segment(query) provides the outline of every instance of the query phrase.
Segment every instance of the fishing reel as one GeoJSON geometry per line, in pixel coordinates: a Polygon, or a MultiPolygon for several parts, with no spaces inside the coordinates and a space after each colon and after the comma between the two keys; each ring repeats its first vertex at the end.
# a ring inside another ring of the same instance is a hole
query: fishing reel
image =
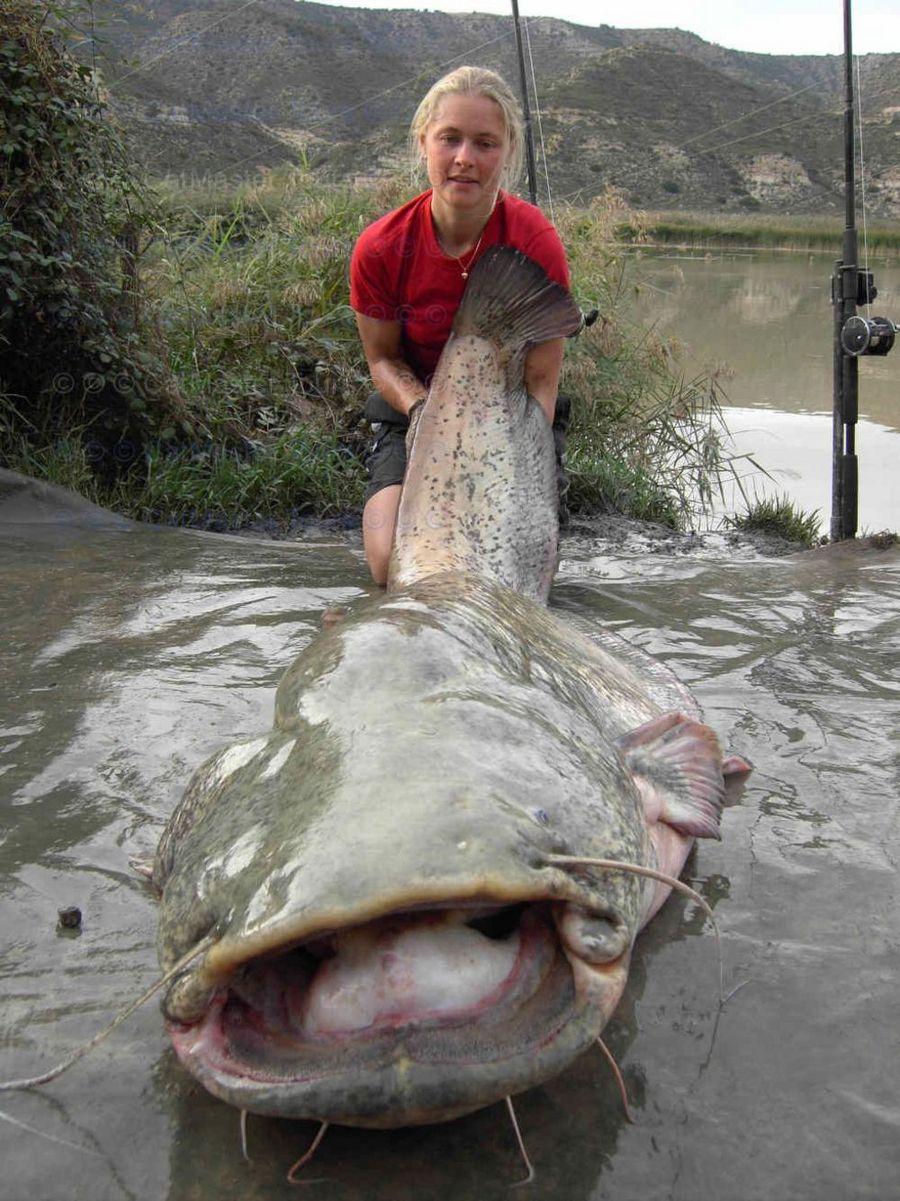
{"type": "Polygon", "coordinates": [[[854,357],[865,355],[886,356],[893,347],[896,333],[900,331],[900,327],[888,318],[879,316],[868,318],[853,316],[846,321],[841,330],[840,338],[841,346],[845,354],[854,357]]]}
{"type": "MultiPolygon", "coordinates": [[[[867,318],[856,315],[845,320],[840,333],[840,345],[845,354],[853,358],[865,355],[886,356],[894,345],[895,337],[900,327],[889,318],[878,316],[867,318]]],[[[870,306],[878,294],[872,271],[857,270],[855,305],[870,306]]],[[[840,298],[841,281],[839,273],[831,278],[832,303],[837,303],[840,298]]]]}

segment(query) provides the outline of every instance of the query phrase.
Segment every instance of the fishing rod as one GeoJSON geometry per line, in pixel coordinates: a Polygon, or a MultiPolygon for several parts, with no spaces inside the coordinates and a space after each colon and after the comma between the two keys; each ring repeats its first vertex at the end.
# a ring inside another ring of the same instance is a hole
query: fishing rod
{"type": "MultiPolygon", "coordinates": [[[[520,87],[525,138],[526,163],[530,203],[537,206],[537,186],[533,131],[531,119],[518,5],[518,0],[511,0],[516,40],[520,80],[520,87]]],[[[576,332],[569,336],[574,337],[584,329],[594,324],[599,316],[599,309],[595,307],[588,310],[582,310],[582,324],[576,332]]]]}
{"type": "Polygon", "coordinates": [[[531,122],[525,66],[518,6],[518,0],[511,0],[516,40],[520,79],[520,87],[522,102],[525,138],[526,161],[530,202],[535,206],[537,202],[536,172],[533,133],[531,122]]]}
{"type": "Polygon", "coordinates": [[[858,418],[858,359],[863,355],[888,355],[900,327],[886,317],[859,317],[856,306],[868,306],[877,296],[873,273],[859,268],[855,207],[854,96],[852,60],[852,27],[851,0],[843,0],[845,89],[844,130],[845,224],[841,259],[837,260],[831,282],[834,336],[833,355],[832,505],[830,535],[833,542],[856,537],[858,518],[858,464],[854,435],[858,418]]]}

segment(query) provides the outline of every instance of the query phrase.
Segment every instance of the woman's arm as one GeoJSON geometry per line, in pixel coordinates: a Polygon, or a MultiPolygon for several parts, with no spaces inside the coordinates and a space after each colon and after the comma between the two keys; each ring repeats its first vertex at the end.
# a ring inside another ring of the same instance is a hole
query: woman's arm
{"type": "Polygon", "coordinates": [[[401,352],[401,322],[375,319],[356,312],[356,319],[363,348],[374,386],[391,406],[404,415],[418,402],[427,396],[427,389],[403,358],[401,352]]]}
{"type": "Polygon", "coordinates": [[[565,339],[559,338],[534,346],[527,354],[525,365],[524,379],[527,391],[539,402],[551,426],[554,420],[559,380],[563,359],[565,339]]]}
{"type": "MultiPolygon", "coordinates": [[[[401,322],[371,318],[357,312],[356,318],[362,344],[374,386],[389,404],[403,414],[407,414],[413,405],[427,396],[427,389],[403,358],[401,352],[401,322]]],[[[555,339],[534,347],[527,353],[524,377],[526,389],[539,403],[549,423],[553,422],[565,340],[555,339]]]]}

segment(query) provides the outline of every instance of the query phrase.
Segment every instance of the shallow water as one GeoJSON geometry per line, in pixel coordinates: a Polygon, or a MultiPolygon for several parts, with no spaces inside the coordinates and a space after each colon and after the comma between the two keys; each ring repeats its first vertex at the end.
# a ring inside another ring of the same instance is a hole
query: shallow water
{"type": "MultiPolygon", "coordinates": [[[[633,316],[678,343],[684,355],[679,364],[687,378],[718,370],[727,402],[726,417],[737,455],[751,454],[772,478],[742,467],[743,485],[754,495],[789,494],[803,509],[821,511],[824,532],[828,530],[831,503],[832,317],[828,288],[834,260],[822,254],[757,252],[688,252],[672,250],[641,252],[631,264],[629,280],[640,288],[633,316]]],[[[859,529],[900,529],[900,348],[898,344],[887,357],[864,356],[860,361],[858,448],[860,480],[859,529]]],[[[870,312],[900,321],[900,264],[872,257],[869,264],[879,292],[870,312]]],[[[732,511],[744,509],[739,490],[728,488],[723,509],[732,511]]]]}
{"type": "MultiPolygon", "coordinates": [[[[627,1126],[602,1056],[589,1054],[564,1075],[517,1100],[518,1115],[538,1176],[527,1196],[542,1199],[882,1199],[896,1195],[900,1156],[897,860],[900,843],[896,781],[899,551],[844,547],[789,559],[734,562],[683,555],[612,556],[606,544],[583,533],[567,542],[553,605],[608,625],[668,662],[696,693],[722,740],[756,764],[744,797],[725,814],[722,844],[701,844],[686,875],[715,908],[722,929],[727,989],[746,983],[718,1012],[715,949],[709,926],[691,903],[672,899],[639,940],[628,991],[606,1034],[626,1076],[637,1125],[627,1126]]],[[[56,1062],[155,977],[155,902],[129,868],[129,856],[149,854],[193,767],[224,741],[268,727],[278,675],[314,634],[324,605],[352,600],[368,587],[355,535],[327,536],[292,546],[129,525],[80,506],[63,506],[51,491],[44,502],[0,503],[4,629],[2,648],[0,916],[3,973],[0,1077],[31,1074],[56,1062]],[[56,933],[56,909],[78,903],[85,916],[80,937],[56,933]]],[[[207,1095],[177,1067],[152,1001],[90,1057],[43,1090],[0,1095],[0,1121],[4,1195],[36,1201],[70,1198],[190,1201],[297,1197],[283,1176],[315,1131],[313,1124],[249,1118],[250,1165],[240,1159],[237,1113],[207,1095]]],[[[501,1198],[522,1173],[504,1108],[498,1106],[447,1126],[382,1133],[331,1129],[312,1166],[313,1195],[341,1198],[501,1198]]]]}

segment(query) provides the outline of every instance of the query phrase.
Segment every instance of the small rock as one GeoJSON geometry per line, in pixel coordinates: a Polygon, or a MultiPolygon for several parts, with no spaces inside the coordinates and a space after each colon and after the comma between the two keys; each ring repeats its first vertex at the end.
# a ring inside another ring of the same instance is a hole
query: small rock
{"type": "Polygon", "coordinates": [[[80,929],[82,920],[82,914],[80,909],[76,906],[69,907],[58,909],[58,922],[59,926],[65,929],[80,929]]]}

